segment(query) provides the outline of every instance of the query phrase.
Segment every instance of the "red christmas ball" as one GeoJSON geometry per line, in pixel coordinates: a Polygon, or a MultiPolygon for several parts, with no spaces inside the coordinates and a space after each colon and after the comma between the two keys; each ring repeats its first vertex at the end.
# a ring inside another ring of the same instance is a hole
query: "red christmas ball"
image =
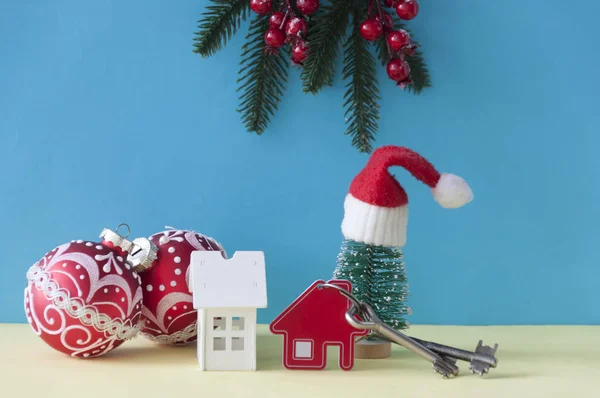
{"type": "Polygon", "coordinates": [[[136,336],[139,330],[138,323],[141,316],[143,295],[140,277],[125,260],[132,243],[116,233],[105,229],[101,235],[103,239],[101,243],[78,240],[61,245],[49,252],[29,269],[27,274],[28,284],[25,290],[24,305],[28,321],[33,330],[43,341],[56,350],[73,357],[84,358],[98,357],[120,346],[123,342],[136,336]]]}
{"type": "Polygon", "coordinates": [[[374,19],[370,19],[362,23],[360,29],[361,34],[364,39],[372,41],[377,39],[381,36],[383,32],[383,28],[380,22],[374,19]]]}
{"type": "Polygon", "coordinates": [[[384,27],[389,27],[387,28],[393,29],[394,25],[394,22],[392,17],[389,13],[385,12],[382,13],[383,17],[382,19],[378,14],[375,18],[375,20],[381,23],[384,27]]]}
{"type": "Polygon", "coordinates": [[[417,0],[401,0],[396,7],[396,12],[399,17],[404,20],[410,20],[416,17],[419,11],[419,5],[417,0]]]}
{"type": "Polygon", "coordinates": [[[250,0],[250,8],[256,13],[260,15],[264,15],[270,12],[270,11],[272,7],[272,1],[270,0],[250,0]]]}
{"type": "MultiPolygon", "coordinates": [[[[154,247],[155,255],[147,270],[140,272],[144,294],[144,301],[142,311],[142,325],[140,334],[149,340],[160,343],[181,345],[195,341],[197,337],[197,312],[193,307],[193,302],[189,287],[189,278],[191,254],[194,251],[220,251],[225,258],[226,252],[215,240],[199,233],[183,230],[167,230],[153,235],[148,239],[154,247]]],[[[137,244],[141,239],[136,239],[133,244],[137,244]]]]}
{"type": "Polygon", "coordinates": [[[311,15],[315,13],[318,9],[319,7],[319,0],[297,0],[296,5],[298,9],[302,14],[307,15],[311,15]]]}
{"type": "Polygon", "coordinates": [[[392,32],[388,35],[387,40],[390,47],[393,51],[398,51],[410,43],[410,35],[406,30],[400,29],[400,30],[392,32]]]}
{"type": "Polygon", "coordinates": [[[285,43],[286,38],[284,32],[278,28],[270,27],[265,34],[265,43],[270,47],[274,48],[278,48],[282,47],[285,43]]]}
{"type": "Polygon", "coordinates": [[[308,45],[303,41],[299,41],[293,46],[292,51],[292,59],[295,63],[299,63],[300,64],[307,58],[309,49],[308,45]]]}
{"type": "Polygon", "coordinates": [[[391,8],[395,8],[395,7],[400,0],[384,0],[384,3],[387,7],[391,8]]]}
{"type": "Polygon", "coordinates": [[[280,28],[284,20],[285,16],[284,12],[278,11],[272,14],[269,19],[270,27],[280,28]]]}
{"type": "Polygon", "coordinates": [[[289,36],[295,36],[304,37],[308,30],[308,26],[306,22],[303,18],[294,17],[289,20],[286,25],[286,34],[289,36]]]}
{"type": "Polygon", "coordinates": [[[410,73],[410,69],[408,64],[404,61],[399,59],[393,59],[388,62],[387,67],[387,72],[389,77],[393,80],[398,82],[406,80],[410,73]]]}

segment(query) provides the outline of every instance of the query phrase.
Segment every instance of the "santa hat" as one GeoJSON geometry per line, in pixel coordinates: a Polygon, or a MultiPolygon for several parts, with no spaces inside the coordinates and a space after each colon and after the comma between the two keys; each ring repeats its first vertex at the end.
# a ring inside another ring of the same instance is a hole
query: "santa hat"
{"type": "Polygon", "coordinates": [[[405,246],[408,211],[408,196],[395,178],[389,173],[388,168],[392,166],[400,166],[406,169],[416,178],[430,187],[435,201],[445,208],[458,208],[470,202],[473,197],[471,189],[461,177],[446,173],[440,174],[427,160],[417,153],[407,148],[395,146],[384,146],[374,151],[365,167],[353,180],[344,203],[344,216],[341,228],[344,238],[379,246],[400,247],[405,246]]]}

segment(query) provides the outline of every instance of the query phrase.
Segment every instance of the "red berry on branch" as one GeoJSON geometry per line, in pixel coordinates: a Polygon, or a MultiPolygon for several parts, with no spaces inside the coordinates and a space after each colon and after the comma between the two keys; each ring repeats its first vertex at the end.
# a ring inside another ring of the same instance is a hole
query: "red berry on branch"
{"type": "Polygon", "coordinates": [[[273,13],[270,17],[269,22],[271,27],[280,28],[282,24],[285,17],[284,13],[280,11],[278,11],[273,13]]]}
{"type": "Polygon", "coordinates": [[[400,59],[393,59],[388,62],[387,67],[387,71],[389,78],[397,82],[403,81],[407,79],[410,73],[410,69],[408,64],[404,61],[400,59]]]}
{"type": "Polygon", "coordinates": [[[391,49],[395,51],[398,51],[410,43],[410,36],[406,30],[400,29],[400,30],[392,32],[387,36],[387,41],[391,49]]]}
{"type": "Polygon", "coordinates": [[[396,12],[399,17],[404,20],[410,20],[416,17],[419,11],[419,5],[417,0],[403,0],[397,4],[396,8],[396,12]]]}
{"type": "Polygon", "coordinates": [[[315,13],[319,7],[319,0],[297,0],[296,2],[296,6],[301,13],[305,15],[310,15],[315,13]]]}
{"type": "Polygon", "coordinates": [[[292,51],[292,62],[300,64],[307,58],[309,49],[308,45],[303,41],[300,40],[293,46],[292,51]]]}
{"type": "Polygon", "coordinates": [[[286,28],[286,34],[289,36],[295,36],[304,37],[308,30],[308,25],[304,19],[296,17],[290,19],[287,23],[286,28]]]}
{"type": "Polygon", "coordinates": [[[375,18],[378,22],[382,23],[383,26],[392,29],[394,28],[394,22],[392,17],[389,13],[385,12],[383,12],[383,18],[381,18],[378,14],[375,18]]]}
{"type": "Polygon", "coordinates": [[[274,48],[278,48],[282,47],[285,43],[286,38],[284,32],[278,28],[270,27],[265,34],[265,43],[270,47],[274,48]]]}
{"type": "Polygon", "coordinates": [[[250,8],[256,13],[260,15],[264,15],[266,14],[271,10],[272,6],[272,1],[270,0],[250,0],[250,8]]]}
{"type": "Polygon", "coordinates": [[[395,8],[399,0],[384,0],[384,4],[388,7],[391,8],[395,8]]]}
{"type": "Polygon", "coordinates": [[[377,39],[381,36],[383,32],[383,28],[380,22],[374,19],[370,19],[362,23],[360,29],[360,33],[364,39],[372,41],[377,39]]]}

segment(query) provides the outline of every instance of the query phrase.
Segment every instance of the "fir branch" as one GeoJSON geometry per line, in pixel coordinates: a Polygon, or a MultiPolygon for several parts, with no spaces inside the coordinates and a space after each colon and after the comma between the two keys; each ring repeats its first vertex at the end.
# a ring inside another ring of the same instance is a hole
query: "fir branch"
{"type": "Polygon", "coordinates": [[[195,33],[194,43],[194,52],[200,54],[205,58],[213,55],[225,46],[226,44],[237,31],[239,29],[241,22],[247,18],[249,7],[249,0],[209,0],[214,4],[207,7],[207,11],[203,14],[203,18],[198,23],[199,31],[195,33]]]}
{"type": "MultiPolygon", "coordinates": [[[[406,56],[405,59],[409,65],[411,72],[410,74],[413,84],[405,86],[407,90],[416,94],[420,94],[424,88],[430,87],[432,86],[429,72],[421,51],[417,49],[412,56],[406,56]]],[[[383,66],[386,67],[390,59],[390,56],[388,50],[386,38],[384,34],[377,42],[377,54],[383,66]]],[[[412,34],[402,23],[397,23],[395,27],[396,30],[403,29],[407,31],[412,39],[412,34]]],[[[417,41],[413,40],[413,43],[419,46],[417,41]]]]}
{"type": "Polygon", "coordinates": [[[410,309],[407,304],[409,293],[405,267],[401,250],[397,248],[378,246],[373,247],[372,261],[371,298],[371,305],[380,319],[391,327],[397,330],[408,329],[408,323],[404,317],[410,313],[410,309]]]}
{"type": "Polygon", "coordinates": [[[422,51],[416,50],[413,56],[408,56],[405,58],[407,63],[408,63],[411,71],[410,75],[413,82],[413,84],[407,86],[408,90],[413,92],[417,95],[421,93],[423,89],[432,86],[431,81],[430,75],[421,52],[422,51]]]}
{"type": "Polygon", "coordinates": [[[351,79],[346,86],[348,89],[344,96],[345,115],[348,126],[345,134],[353,136],[352,143],[359,151],[370,153],[372,149],[372,142],[378,129],[379,109],[378,101],[380,97],[376,72],[376,62],[368,47],[368,42],[360,35],[360,25],[365,20],[367,2],[359,0],[354,0],[352,9],[353,29],[344,46],[344,57],[343,80],[351,79]]]}
{"type": "Polygon", "coordinates": [[[333,85],[333,79],[335,72],[335,63],[338,56],[340,44],[346,33],[351,7],[351,2],[344,0],[332,0],[332,4],[322,5],[317,15],[309,21],[309,43],[310,51],[306,60],[301,74],[301,78],[303,82],[303,89],[305,93],[317,94],[325,86],[329,86],[333,85]]]}
{"type": "Polygon", "coordinates": [[[248,131],[254,132],[260,135],[265,131],[270,121],[270,117],[273,116],[283,95],[288,77],[288,64],[289,50],[284,47],[280,49],[277,54],[272,54],[265,51],[264,34],[269,27],[269,15],[256,17],[251,23],[246,38],[246,42],[242,48],[242,59],[238,82],[238,92],[242,91],[238,112],[242,113],[242,119],[248,131]]]}

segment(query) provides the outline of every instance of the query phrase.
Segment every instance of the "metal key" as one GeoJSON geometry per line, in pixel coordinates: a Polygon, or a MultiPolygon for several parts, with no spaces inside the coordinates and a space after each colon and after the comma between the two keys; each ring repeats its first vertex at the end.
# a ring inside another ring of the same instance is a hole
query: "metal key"
{"type": "Polygon", "coordinates": [[[393,329],[381,321],[370,306],[364,303],[358,302],[354,300],[352,305],[346,313],[346,320],[354,327],[358,329],[368,329],[380,335],[389,340],[406,348],[432,363],[434,369],[446,378],[454,376],[458,374],[459,368],[451,361],[446,360],[419,342],[393,329]],[[355,316],[359,316],[361,320],[357,320],[355,316]]]}
{"type": "Polygon", "coordinates": [[[472,352],[432,342],[421,340],[414,337],[410,338],[417,342],[418,342],[429,349],[443,356],[470,362],[470,369],[472,373],[476,373],[482,376],[486,373],[488,373],[490,367],[495,368],[498,362],[494,355],[499,345],[495,344],[493,348],[488,346],[484,346],[482,340],[480,340],[474,352],[472,352]]]}

